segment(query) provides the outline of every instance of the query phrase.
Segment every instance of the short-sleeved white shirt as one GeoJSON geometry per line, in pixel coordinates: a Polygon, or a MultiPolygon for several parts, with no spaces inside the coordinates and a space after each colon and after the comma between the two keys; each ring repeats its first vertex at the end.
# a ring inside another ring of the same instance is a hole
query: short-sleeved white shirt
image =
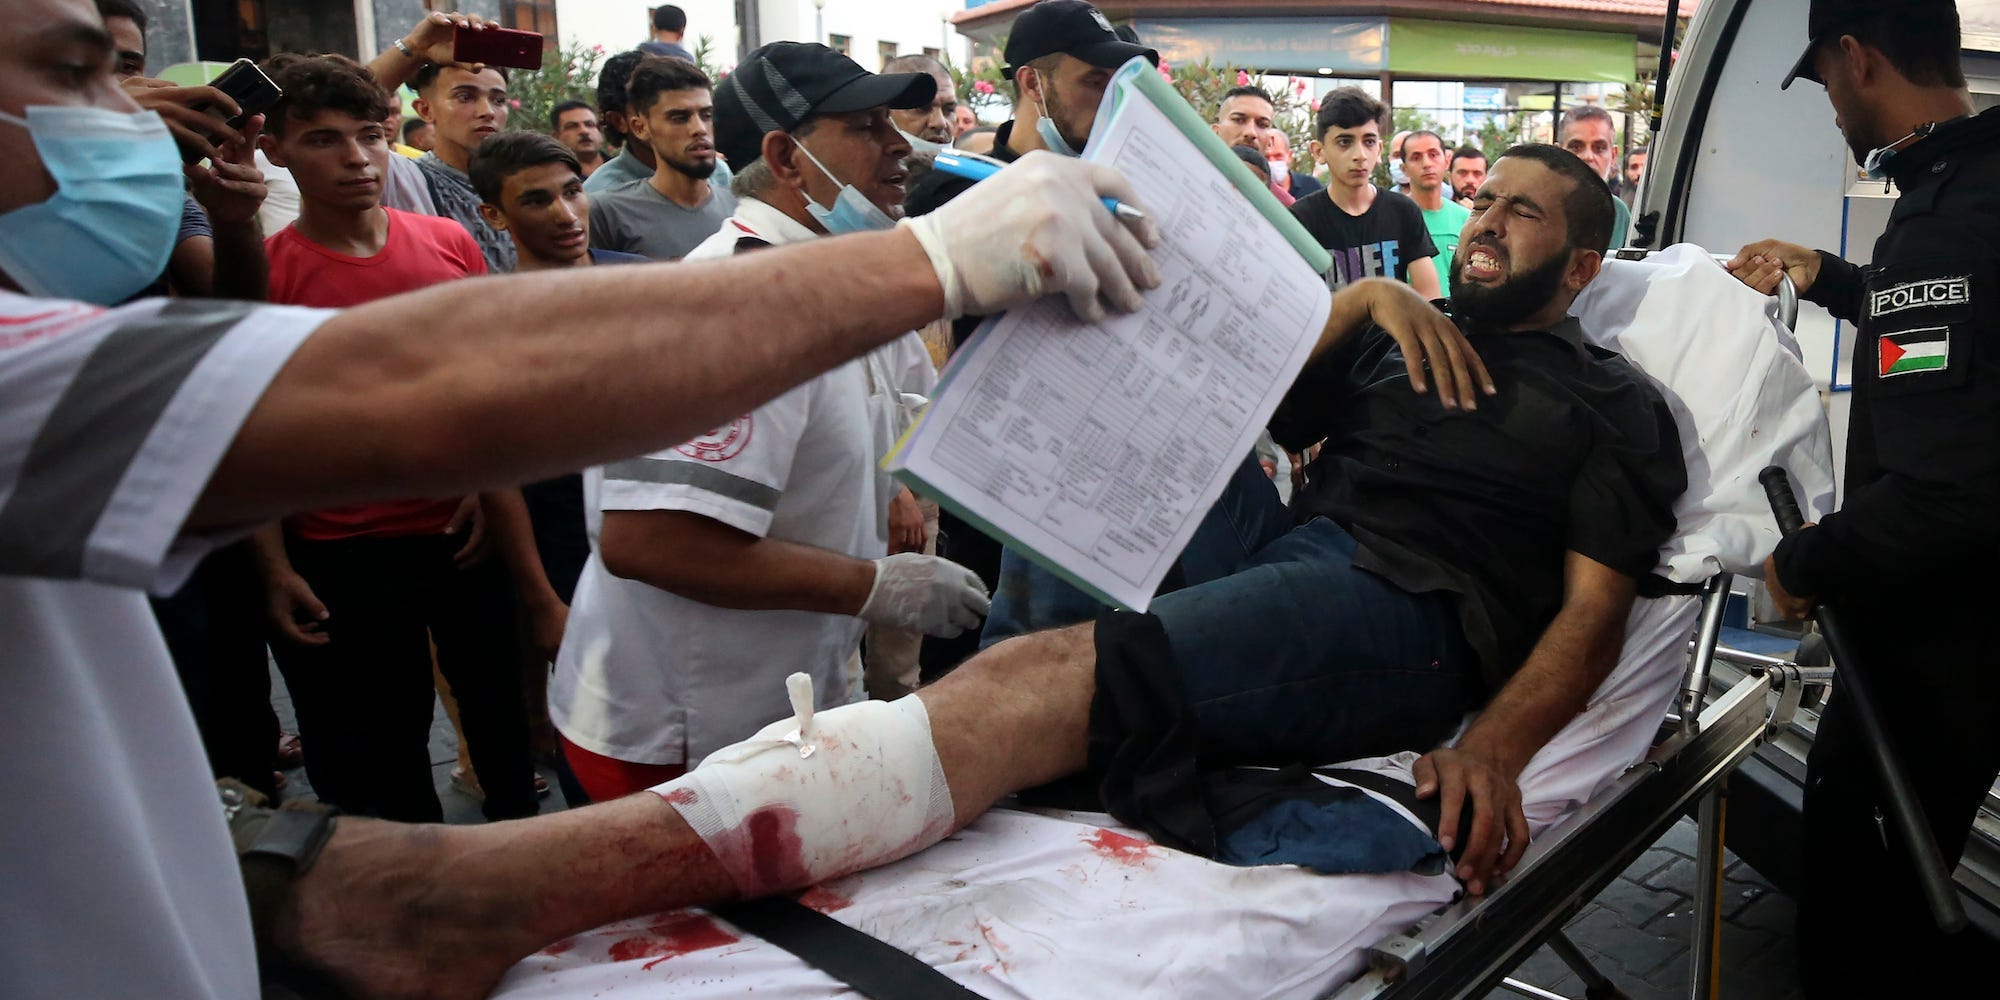
{"type": "Polygon", "coordinates": [[[0,879],[7,917],[0,921],[0,997],[253,997],[259,984],[247,904],[202,743],[144,594],[175,590],[210,544],[182,535],[186,518],[251,408],[295,347],[328,315],[320,311],[211,302],[148,300],[115,310],[0,292],[0,637],[1,729],[18,754],[0,773],[0,879]]]}
{"type": "MultiPolygon", "coordinates": [[[[566,739],[593,753],[639,764],[690,764],[791,713],[783,679],[796,670],[812,675],[821,709],[851,700],[843,665],[857,647],[864,626],[852,616],[792,610],[736,610],[704,604],[647,584],[614,576],[605,569],[593,529],[593,552],[581,575],[549,695],[551,717],[566,739]]],[[[587,511],[678,510],[700,514],[752,534],[868,559],[885,555],[888,485],[877,467],[894,431],[887,413],[907,378],[873,355],[834,368],[739,418],[671,449],[593,469],[585,475],[587,511]]],[[[717,233],[689,254],[688,261],[729,256],[744,237],[778,246],[817,238],[815,233],[762,202],[745,199],[717,233]]]]}

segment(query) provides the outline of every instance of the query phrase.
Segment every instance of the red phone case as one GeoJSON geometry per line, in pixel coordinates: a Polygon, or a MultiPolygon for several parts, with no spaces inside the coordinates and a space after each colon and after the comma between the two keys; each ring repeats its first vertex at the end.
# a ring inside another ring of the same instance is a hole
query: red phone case
{"type": "Polygon", "coordinates": [[[480,30],[458,29],[455,34],[453,58],[458,63],[481,64],[524,69],[539,69],[543,64],[544,36],[535,32],[488,27],[480,30]]]}

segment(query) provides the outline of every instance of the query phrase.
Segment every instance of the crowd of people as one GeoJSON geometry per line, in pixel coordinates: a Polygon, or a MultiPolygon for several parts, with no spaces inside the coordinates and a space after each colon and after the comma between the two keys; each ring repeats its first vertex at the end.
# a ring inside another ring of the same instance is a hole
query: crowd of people
{"type": "MultiPolygon", "coordinates": [[[[427,750],[434,703],[442,698],[460,744],[450,781],[492,820],[533,814],[549,788],[535,764],[550,768],[571,805],[625,794],[666,780],[786,710],[777,675],[810,672],[824,708],[865,697],[898,698],[974,651],[989,592],[1005,578],[998,544],[874,469],[935,386],[939,369],[976,322],[935,323],[676,448],[499,492],[381,502],[295,514],[210,559],[183,590],[155,601],[217,771],[274,797],[302,759],[315,796],[348,812],[416,822],[441,818],[427,750]],[[293,700],[299,733],[281,733],[270,705],[267,647],[293,700]]],[[[228,105],[212,87],[173,87],[144,78],[146,14],[129,0],[98,4],[120,45],[124,89],[168,119],[186,155],[213,163],[191,186],[174,261],[149,292],[344,308],[475,275],[723,256],[867,228],[936,209],[970,184],[927,168],[931,153],[960,146],[1009,162],[1034,149],[1078,150],[1086,143],[1111,68],[1149,50],[1125,34],[1104,40],[1087,4],[1054,2],[1026,15],[1004,53],[1017,96],[1015,118],[987,131],[959,104],[950,71],[928,55],[902,55],[798,120],[771,123],[765,79],[734,74],[719,87],[678,44],[687,22],[676,7],[658,8],[653,38],[603,64],[595,102],[561,101],[543,122],[511,122],[506,69],[450,61],[453,33],[487,24],[475,15],[431,14],[366,66],[337,55],[280,54],[262,66],[284,98],[237,131],[198,109],[228,105]],[[407,123],[397,95],[406,85],[415,96],[407,123]]],[[[1440,299],[1486,160],[1426,130],[1394,137],[1402,189],[1376,187],[1387,108],[1354,87],[1326,95],[1298,161],[1267,91],[1243,84],[1222,96],[1213,130],[1334,255],[1331,287],[1384,275],[1440,299]]],[[[824,46],[779,43],[744,63],[795,89],[864,72],[824,46]]],[[[1562,120],[1562,140],[1601,173],[1616,151],[1607,114],[1583,107],[1562,120]]],[[[1306,459],[1293,454],[1288,496],[1306,459]]],[[[1273,476],[1287,461],[1267,443],[1273,476]]]]}
{"type": "MultiPolygon", "coordinates": [[[[0,242],[0,348],[57,344],[55,360],[0,370],[28,388],[0,508],[1,570],[101,588],[59,593],[0,578],[38,682],[101,734],[154,690],[96,681],[92,641],[158,646],[116,613],[139,586],[179,582],[151,604],[212,773],[282,799],[285,768],[302,761],[318,799],[348,816],[423,823],[442,818],[427,746],[439,698],[461,734],[454,783],[496,821],[540,812],[542,763],[588,819],[439,829],[316,820],[276,839],[238,831],[240,853],[288,859],[283,879],[246,878],[259,942],[371,992],[477,992],[531,947],[623,915],[800,887],[921,849],[1007,794],[1089,769],[1110,812],[1171,844],[1220,857],[1195,764],[1418,751],[1416,797],[1439,799],[1438,841],[1473,894],[1518,861],[1527,839],[1514,777],[1604,677],[1686,481],[1673,419],[1652,383],[1585,344],[1568,307],[1626,238],[1645,150],[1621,152],[1613,118],[1587,104],[1562,116],[1554,139],[1492,157],[1425,129],[1390,136],[1396,183],[1376,185],[1390,109],[1358,87],[1324,95],[1303,151],[1276,124],[1272,96],[1247,83],[1219,101],[1213,131],[1331,255],[1332,313],[1313,359],[1270,423],[1266,461],[1246,460],[1146,616],[1108,610],[882,472],[881,460],[937,390],[940,368],[990,314],[1056,293],[1085,321],[1139,309],[1159,278],[1156,225],[1098,210],[1133,193],[1115,170],[1078,162],[1115,69],[1158,54],[1082,0],[1044,0],[1020,14],[1003,52],[1014,114],[988,130],[958,101],[946,66],[909,54],[872,73],[824,44],[773,41],[716,81],[689,58],[679,9],[659,7],[652,39],[605,62],[594,103],[558,103],[545,122],[512,122],[507,70],[453,61],[454,36],[492,26],[477,16],[432,12],[366,65],[341,55],[278,54],[261,66],[283,96],[254,116],[219,89],[146,79],[146,8],[132,0],[37,0],[36,28],[0,65],[31,98],[18,119],[40,160],[0,242]],[[776,849],[733,823],[837,766],[845,791],[776,849]],[[1014,164],[984,185],[929,167],[947,146],[1014,164]],[[816,763],[805,731],[775,739],[808,695],[829,734],[816,763]],[[290,690],[300,732],[278,732],[268,663],[290,690]],[[235,537],[183,575],[177,538],[235,537]],[[91,143],[122,143],[121,189],[92,173],[114,160],[91,143]],[[439,934],[487,932],[443,961],[439,934]],[[1435,747],[1473,707],[1482,712],[1455,747],[1435,747]],[[481,922],[534,898],[533,920],[481,922]],[[49,124],[63,103],[99,129],[49,124]],[[22,253],[28,226],[63,253],[22,253]],[[773,741],[804,751],[771,767],[773,741]]],[[[108,819],[89,797],[34,800],[64,834],[108,837],[103,896],[148,865],[120,836],[170,824],[159,849],[195,860],[148,882],[129,919],[169,927],[163,952],[224,954],[222,980],[242,973],[242,903],[187,804],[108,819]]],[[[74,949],[9,949],[35,983],[90,975],[74,949]]],[[[1774,243],[1735,264],[1754,288],[1810,252],[1774,243]]],[[[108,743],[106,770],[176,737],[170,720],[108,743]]],[[[13,724],[54,744],[57,716],[27,712],[13,724]]],[[[75,888],[51,870],[28,887],[50,897],[75,888]]],[[[175,778],[132,796],[186,792],[175,778]]]]}

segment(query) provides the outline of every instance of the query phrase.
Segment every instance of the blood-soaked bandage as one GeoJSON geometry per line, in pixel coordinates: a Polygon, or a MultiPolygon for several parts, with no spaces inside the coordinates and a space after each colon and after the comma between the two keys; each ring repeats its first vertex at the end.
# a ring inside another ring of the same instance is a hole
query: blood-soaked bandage
{"type": "Polygon", "coordinates": [[[941,839],[952,829],[953,805],[922,701],[914,696],[842,706],[814,715],[810,678],[796,673],[787,681],[796,714],[713,754],[686,775],[650,789],[674,807],[721,862],[743,893],[752,898],[805,887],[902,858],[941,839]]]}

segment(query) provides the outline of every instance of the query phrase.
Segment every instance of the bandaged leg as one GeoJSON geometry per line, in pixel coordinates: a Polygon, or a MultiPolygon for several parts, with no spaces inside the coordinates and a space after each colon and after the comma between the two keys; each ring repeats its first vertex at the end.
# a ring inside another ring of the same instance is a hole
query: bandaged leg
{"type": "Polygon", "coordinates": [[[788,681],[796,715],[707,757],[695,771],[650,789],[674,807],[717,858],[745,896],[754,898],[808,886],[905,857],[943,838],[953,827],[953,805],[924,705],[916,696],[842,706],[814,715],[810,679],[796,673],[788,681]]]}

